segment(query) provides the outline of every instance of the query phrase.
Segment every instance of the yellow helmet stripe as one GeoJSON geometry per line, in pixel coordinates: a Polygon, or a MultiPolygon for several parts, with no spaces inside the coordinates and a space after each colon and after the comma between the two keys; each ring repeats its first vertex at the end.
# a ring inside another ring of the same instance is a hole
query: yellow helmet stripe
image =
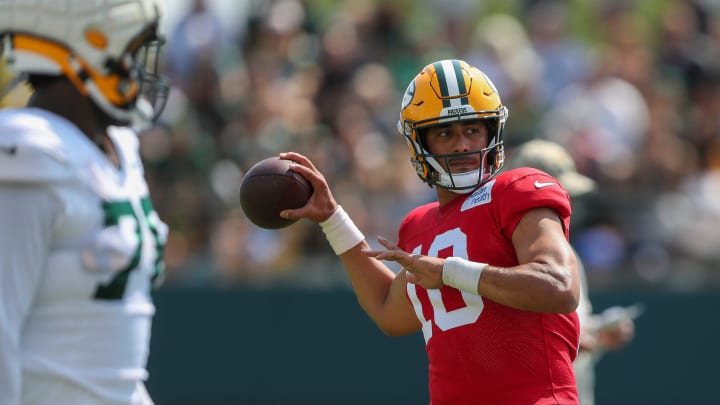
{"type": "Polygon", "coordinates": [[[13,47],[15,51],[26,51],[38,55],[44,55],[56,63],[57,63],[61,70],[61,73],[69,79],[83,95],[87,95],[87,90],[83,82],[78,76],[75,70],[70,64],[71,56],[70,52],[64,47],[58,44],[26,35],[18,34],[14,34],[12,38],[13,47]]]}
{"type": "Polygon", "coordinates": [[[102,93],[107,97],[108,101],[116,106],[123,106],[135,99],[139,92],[139,85],[133,81],[127,84],[124,94],[119,93],[121,77],[114,75],[105,76],[100,72],[96,71],[82,59],[75,56],[62,45],[43,39],[21,34],[14,34],[12,40],[14,50],[20,52],[30,52],[37,55],[43,55],[57,64],[60,68],[60,73],[69,79],[83,96],[89,94],[86,84],[86,80],[93,80],[102,93]]]}

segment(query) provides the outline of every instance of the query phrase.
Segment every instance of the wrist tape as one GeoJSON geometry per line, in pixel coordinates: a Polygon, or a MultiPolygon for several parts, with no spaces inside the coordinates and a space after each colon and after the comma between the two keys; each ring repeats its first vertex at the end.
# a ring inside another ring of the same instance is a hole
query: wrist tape
{"type": "Polygon", "coordinates": [[[338,205],[337,209],[333,213],[328,219],[319,223],[322,229],[335,254],[339,256],[363,241],[365,237],[342,207],[338,205]]]}
{"type": "Polygon", "coordinates": [[[489,265],[485,263],[478,263],[457,257],[449,257],[445,259],[442,272],[442,280],[444,284],[472,294],[478,295],[478,283],[483,270],[489,265]]]}

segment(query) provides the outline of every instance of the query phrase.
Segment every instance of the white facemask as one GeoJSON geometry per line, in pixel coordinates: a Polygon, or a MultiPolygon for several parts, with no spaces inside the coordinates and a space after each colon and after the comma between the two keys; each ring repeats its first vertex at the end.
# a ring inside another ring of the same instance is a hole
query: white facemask
{"type": "Polygon", "coordinates": [[[435,158],[429,156],[428,161],[439,174],[439,180],[435,183],[439,186],[444,187],[457,194],[467,194],[473,191],[480,183],[481,169],[476,169],[471,171],[460,173],[455,173],[451,174],[445,171],[435,158]],[[460,189],[451,189],[454,187],[460,189]]]}

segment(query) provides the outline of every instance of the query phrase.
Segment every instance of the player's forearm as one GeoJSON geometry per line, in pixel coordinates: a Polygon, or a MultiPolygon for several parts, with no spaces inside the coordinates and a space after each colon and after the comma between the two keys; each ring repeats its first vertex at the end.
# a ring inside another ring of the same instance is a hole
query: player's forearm
{"type": "Polygon", "coordinates": [[[392,282],[395,276],[393,272],[381,262],[373,258],[369,258],[361,253],[361,249],[367,248],[368,244],[364,241],[359,245],[340,256],[352,285],[354,291],[361,306],[374,321],[382,311],[382,308],[388,296],[392,282]]]}
{"type": "Polygon", "coordinates": [[[531,263],[509,268],[488,266],[484,269],[478,284],[478,290],[479,294],[501,304],[515,308],[530,311],[554,313],[569,313],[575,310],[579,302],[577,288],[569,270],[562,267],[556,267],[546,264],[531,263]]]}
{"type": "Polygon", "coordinates": [[[364,310],[383,332],[389,335],[400,335],[407,334],[417,331],[420,327],[418,323],[414,321],[414,315],[404,295],[404,278],[398,282],[395,273],[386,266],[379,260],[362,252],[370,249],[362,233],[341,206],[337,206],[334,212],[320,224],[333,250],[341,259],[346,269],[359,303],[364,310]]]}
{"type": "Polygon", "coordinates": [[[397,275],[383,263],[362,253],[362,249],[368,249],[369,245],[364,241],[358,245],[340,256],[344,265],[357,299],[361,307],[383,332],[389,335],[402,335],[414,332],[418,329],[414,327],[407,327],[394,316],[392,292],[393,282],[397,275]]]}

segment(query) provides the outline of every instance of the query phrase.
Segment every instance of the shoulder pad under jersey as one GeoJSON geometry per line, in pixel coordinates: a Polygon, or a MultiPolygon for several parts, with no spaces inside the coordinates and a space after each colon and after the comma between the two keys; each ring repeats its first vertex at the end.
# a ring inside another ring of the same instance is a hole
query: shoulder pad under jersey
{"type": "Polygon", "coordinates": [[[503,194],[504,201],[503,209],[518,212],[537,207],[546,207],[554,209],[563,217],[571,214],[571,206],[569,196],[567,192],[557,179],[538,169],[526,167],[520,167],[501,173],[497,178],[496,190],[503,194]]]}
{"type": "Polygon", "coordinates": [[[77,157],[83,154],[87,146],[81,143],[89,143],[84,135],[71,123],[60,117],[39,109],[25,108],[27,109],[9,109],[0,111],[0,182],[27,183],[39,183],[63,181],[68,180],[76,176],[77,170],[77,157]]]}

